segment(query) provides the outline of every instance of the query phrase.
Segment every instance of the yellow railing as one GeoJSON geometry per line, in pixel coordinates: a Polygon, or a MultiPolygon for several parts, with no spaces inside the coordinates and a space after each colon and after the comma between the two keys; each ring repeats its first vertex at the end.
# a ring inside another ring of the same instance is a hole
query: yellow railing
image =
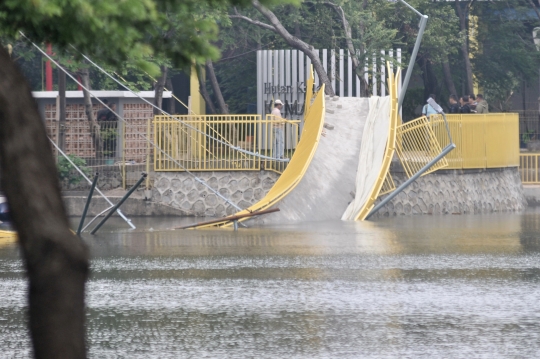
{"type": "Polygon", "coordinates": [[[299,133],[298,129],[299,121],[277,120],[272,116],[268,116],[263,120],[260,115],[176,115],[171,118],[170,116],[155,116],[153,121],[154,127],[154,140],[160,151],[156,150],[154,156],[154,171],[219,171],[268,169],[281,173],[289,163],[262,158],[256,154],[275,159],[275,129],[282,128],[284,133],[284,157],[289,158],[296,147],[298,140],[299,133]]]}
{"type": "MultiPolygon", "coordinates": [[[[448,124],[456,148],[445,157],[448,162],[446,169],[478,169],[512,167],[519,166],[519,121],[518,114],[510,113],[494,113],[490,114],[475,114],[447,115],[448,124]]],[[[443,119],[440,115],[430,116],[429,121],[439,143],[443,148],[449,144],[443,119]]]]}
{"type": "MultiPolygon", "coordinates": [[[[424,116],[401,125],[397,127],[396,152],[408,177],[410,178],[442,152],[440,143],[427,117],[424,116]]],[[[448,165],[447,159],[443,158],[430,168],[424,175],[435,171],[448,165]]]]}
{"type": "Polygon", "coordinates": [[[540,184],[540,176],[539,172],[540,164],[540,154],[536,153],[532,154],[520,154],[520,170],[521,180],[523,184],[540,184]]]}
{"type": "MultiPolygon", "coordinates": [[[[448,126],[456,148],[424,174],[440,169],[482,169],[491,168],[514,167],[519,165],[519,120],[517,114],[495,113],[482,115],[475,114],[447,115],[448,126]]],[[[402,125],[398,128],[398,139],[397,152],[406,173],[410,177],[426,164],[446,147],[449,143],[446,127],[441,115],[435,115],[428,118],[422,117],[402,125]]]]}
{"type": "Polygon", "coordinates": [[[361,207],[354,217],[354,221],[364,221],[374,206],[376,200],[379,196],[393,191],[396,187],[390,172],[390,166],[395,152],[397,148],[398,106],[398,89],[397,85],[400,81],[401,71],[399,68],[395,76],[389,63],[387,63],[389,96],[390,98],[390,104],[388,136],[383,161],[376,181],[371,189],[368,197],[365,203],[361,207]]]}
{"type": "MultiPolygon", "coordinates": [[[[325,101],[324,94],[325,88],[323,84],[320,90],[315,94],[309,102],[308,110],[305,116],[301,139],[299,140],[298,145],[290,162],[286,169],[266,195],[258,202],[248,208],[238,212],[236,215],[240,215],[259,211],[267,209],[273,206],[290,193],[300,182],[307,170],[318,146],[324,123],[325,107],[325,101]]],[[[201,228],[217,226],[231,226],[231,221],[226,219],[222,222],[200,226],[195,228],[201,228]]],[[[314,74],[311,67],[309,82],[313,83],[314,74]]],[[[308,86],[308,92],[311,97],[311,92],[312,86],[308,86]]],[[[244,221],[249,218],[244,218],[239,221],[244,221]]]]}

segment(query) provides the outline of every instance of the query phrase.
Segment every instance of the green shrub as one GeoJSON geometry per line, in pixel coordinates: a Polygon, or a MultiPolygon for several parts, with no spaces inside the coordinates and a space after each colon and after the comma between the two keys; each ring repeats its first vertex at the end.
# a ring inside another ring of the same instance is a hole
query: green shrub
{"type": "MultiPolygon", "coordinates": [[[[83,178],[82,176],[65,157],[61,156],[58,160],[57,165],[59,177],[60,181],[66,181],[70,184],[78,184],[83,178]]],[[[83,159],[73,154],[69,154],[68,157],[76,166],[80,168],[82,172],[86,175],[90,175],[91,170],[86,166],[86,160],[83,159]]]]}

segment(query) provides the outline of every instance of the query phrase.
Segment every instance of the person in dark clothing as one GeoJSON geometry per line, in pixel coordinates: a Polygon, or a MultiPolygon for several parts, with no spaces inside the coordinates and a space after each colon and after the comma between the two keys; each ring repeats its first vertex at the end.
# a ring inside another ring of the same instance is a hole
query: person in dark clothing
{"type": "MultiPolygon", "coordinates": [[[[105,107],[103,108],[97,112],[96,118],[98,122],[107,121],[107,117],[110,111],[107,107],[105,107]]],[[[106,105],[104,106],[108,106],[108,100],[106,99],[102,102],[106,105]]]]}
{"type": "Polygon", "coordinates": [[[469,104],[469,96],[462,96],[460,100],[461,107],[460,108],[460,113],[471,113],[471,110],[469,104]]]}
{"type": "Polygon", "coordinates": [[[106,112],[103,119],[101,119],[98,111],[98,121],[100,122],[101,130],[101,135],[103,143],[103,155],[106,157],[115,157],[116,155],[117,136],[118,136],[117,130],[118,124],[118,120],[116,114],[116,103],[109,104],[110,110],[105,108],[106,112]]]}
{"type": "Polygon", "coordinates": [[[116,104],[114,103],[112,103],[109,107],[112,109],[108,111],[107,116],[107,121],[116,121],[118,120],[116,114],[116,104]]]}
{"type": "Polygon", "coordinates": [[[476,98],[474,94],[471,94],[469,97],[469,106],[471,110],[471,112],[476,113],[476,109],[477,103],[476,98]]]}
{"type": "Polygon", "coordinates": [[[458,103],[458,100],[456,95],[452,94],[449,98],[449,113],[452,114],[460,113],[460,107],[458,103]]]}

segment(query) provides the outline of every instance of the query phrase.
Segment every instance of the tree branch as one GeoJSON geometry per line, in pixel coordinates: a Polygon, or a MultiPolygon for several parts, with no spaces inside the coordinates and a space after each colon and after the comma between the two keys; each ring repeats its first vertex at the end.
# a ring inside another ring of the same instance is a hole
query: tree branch
{"type": "Polygon", "coordinates": [[[309,57],[317,74],[321,82],[325,83],[325,92],[327,95],[334,96],[335,94],[327,74],[323,67],[321,62],[313,47],[307,43],[295,37],[288,32],[274,13],[259,3],[259,0],[252,0],[253,6],[269,21],[275,32],[281,36],[289,45],[301,51],[309,57]]]}
{"type": "Polygon", "coordinates": [[[533,8],[537,15],[540,20],[540,11],[536,6],[532,0],[528,0],[529,3],[532,8],[533,8]]]}
{"type": "Polygon", "coordinates": [[[269,30],[277,33],[276,29],[272,26],[257,20],[252,19],[239,13],[236,8],[234,8],[235,12],[236,15],[229,15],[229,18],[234,19],[240,19],[248,22],[254,25],[256,25],[267,30],[269,30]]]}

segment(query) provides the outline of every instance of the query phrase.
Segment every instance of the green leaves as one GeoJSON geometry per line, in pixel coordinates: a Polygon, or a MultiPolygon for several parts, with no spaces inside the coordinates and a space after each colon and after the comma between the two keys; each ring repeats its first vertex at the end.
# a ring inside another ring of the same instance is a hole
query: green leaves
{"type": "MultiPolygon", "coordinates": [[[[79,50],[112,65],[119,65],[129,60],[141,66],[145,71],[156,75],[156,66],[151,64],[148,59],[157,56],[165,56],[170,58],[176,66],[189,66],[193,60],[200,61],[218,56],[218,50],[210,44],[217,38],[217,21],[229,21],[226,17],[220,16],[219,10],[231,5],[250,5],[249,0],[91,0],[6,0],[0,2],[0,31],[14,37],[20,30],[36,42],[52,42],[61,50],[67,49],[68,45],[73,45],[79,50]]],[[[275,4],[279,1],[269,0],[265,4],[275,4]]]]}

